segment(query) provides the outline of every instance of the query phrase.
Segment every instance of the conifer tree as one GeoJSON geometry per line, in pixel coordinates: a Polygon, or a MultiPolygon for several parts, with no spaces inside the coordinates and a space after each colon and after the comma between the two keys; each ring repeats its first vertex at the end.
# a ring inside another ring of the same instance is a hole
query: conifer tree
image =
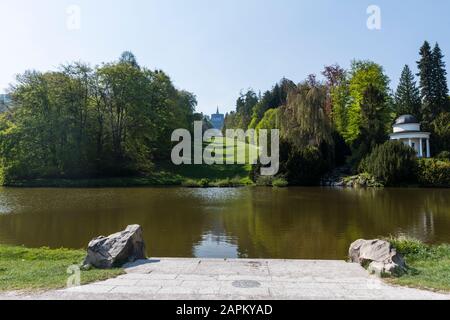
{"type": "Polygon", "coordinates": [[[428,125],[433,120],[432,113],[434,98],[435,95],[434,90],[434,80],[433,82],[434,74],[433,68],[434,60],[433,55],[430,44],[426,40],[420,50],[421,59],[417,62],[419,71],[418,75],[420,78],[419,86],[420,88],[420,94],[422,102],[421,115],[425,125],[428,125]]]}
{"type": "Polygon", "coordinates": [[[418,88],[417,88],[413,73],[411,71],[408,65],[405,65],[401,75],[400,81],[395,95],[395,110],[398,116],[405,114],[409,114],[413,115],[419,119],[421,114],[420,110],[421,106],[420,93],[418,88]]]}
{"type": "Polygon", "coordinates": [[[433,104],[434,104],[432,112],[433,112],[433,118],[436,118],[440,113],[448,110],[448,97],[449,91],[447,83],[447,73],[445,63],[443,59],[444,57],[440,48],[436,42],[433,52],[433,71],[434,93],[435,95],[433,104]]]}

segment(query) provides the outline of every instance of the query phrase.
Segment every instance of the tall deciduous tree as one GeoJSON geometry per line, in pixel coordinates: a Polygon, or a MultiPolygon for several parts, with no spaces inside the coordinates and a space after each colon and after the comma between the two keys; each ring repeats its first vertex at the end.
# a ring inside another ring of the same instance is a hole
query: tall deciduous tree
{"type": "Polygon", "coordinates": [[[332,144],[332,133],[330,121],[326,114],[325,110],[327,99],[327,91],[326,86],[316,81],[315,78],[310,77],[307,81],[298,85],[296,89],[291,91],[288,96],[287,106],[283,108],[281,124],[281,133],[283,138],[299,148],[310,146],[319,146],[323,143],[332,144]]]}
{"type": "Polygon", "coordinates": [[[175,129],[182,128],[191,129],[196,101],[195,96],[185,91],[178,91],[165,73],[138,67],[133,63],[133,59],[122,59],[93,69],[86,65],[78,63],[63,66],[60,71],[43,73],[37,72],[27,72],[17,77],[17,83],[12,89],[14,107],[8,115],[0,117],[0,179],[6,180],[44,178],[66,178],[88,177],[100,175],[129,175],[148,172],[155,158],[170,154],[170,133],[175,129]]]}
{"type": "Polygon", "coordinates": [[[322,73],[326,80],[327,90],[327,104],[325,110],[327,114],[330,118],[333,118],[333,113],[336,106],[340,103],[339,99],[333,99],[333,95],[337,89],[343,85],[346,81],[346,71],[341,67],[337,64],[333,64],[335,65],[325,66],[324,70],[322,73]]]}
{"type": "Polygon", "coordinates": [[[385,94],[373,85],[369,85],[365,92],[361,106],[361,117],[360,130],[361,134],[358,140],[359,146],[358,145],[360,155],[365,155],[377,145],[382,143],[386,140],[387,134],[387,129],[386,124],[388,123],[389,115],[387,107],[385,94]]]}
{"type": "Polygon", "coordinates": [[[395,111],[398,116],[406,114],[411,114],[420,119],[421,114],[420,110],[421,106],[420,93],[415,81],[414,76],[410,69],[408,65],[405,65],[401,75],[400,81],[395,95],[395,111]]]}
{"type": "MultiPolygon", "coordinates": [[[[379,92],[383,99],[383,108],[379,108],[379,112],[383,112],[383,117],[387,114],[389,114],[389,78],[385,75],[382,67],[374,62],[368,61],[354,61],[352,64],[352,68],[350,74],[349,86],[350,98],[350,105],[347,112],[348,118],[347,123],[348,121],[347,127],[343,135],[349,145],[350,145],[360,138],[361,132],[362,113],[361,111],[364,98],[369,87],[373,87],[379,92]]],[[[386,118],[386,123],[389,121],[386,118]]]]}

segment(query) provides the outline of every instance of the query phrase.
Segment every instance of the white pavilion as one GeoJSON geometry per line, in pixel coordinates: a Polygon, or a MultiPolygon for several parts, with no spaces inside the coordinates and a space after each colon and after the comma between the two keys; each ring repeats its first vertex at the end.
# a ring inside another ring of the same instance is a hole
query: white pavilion
{"type": "Polygon", "coordinates": [[[430,132],[421,132],[421,126],[418,120],[414,116],[410,115],[401,115],[395,122],[393,128],[393,132],[390,136],[391,140],[397,140],[402,142],[416,150],[418,158],[431,158],[430,147],[430,132]]]}

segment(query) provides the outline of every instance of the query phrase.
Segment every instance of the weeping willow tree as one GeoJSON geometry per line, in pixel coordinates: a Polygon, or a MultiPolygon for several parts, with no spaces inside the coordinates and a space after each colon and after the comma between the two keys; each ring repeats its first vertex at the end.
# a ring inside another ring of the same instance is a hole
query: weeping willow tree
{"type": "Polygon", "coordinates": [[[287,141],[297,147],[302,148],[310,146],[319,146],[323,143],[333,145],[332,128],[329,118],[325,111],[327,103],[327,90],[326,86],[315,80],[315,77],[311,76],[308,80],[300,84],[294,89],[290,91],[287,100],[287,104],[283,109],[281,113],[281,136],[287,141]]]}

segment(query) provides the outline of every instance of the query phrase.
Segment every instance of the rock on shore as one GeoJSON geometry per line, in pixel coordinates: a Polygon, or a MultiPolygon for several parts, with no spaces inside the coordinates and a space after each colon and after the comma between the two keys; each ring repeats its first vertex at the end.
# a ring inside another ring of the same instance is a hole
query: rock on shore
{"type": "Polygon", "coordinates": [[[387,275],[396,275],[405,272],[406,266],[403,256],[396,251],[389,242],[381,240],[367,240],[359,239],[350,246],[349,255],[351,262],[358,263],[367,268],[370,273],[380,276],[387,275]]]}
{"type": "Polygon", "coordinates": [[[84,262],[84,266],[87,267],[92,266],[101,269],[107,269],[121,266],[126,263],[133,262],[137,260],[146,259],[145,246],[142,228],[138,225],[129,225],[124,231],[113,234],[107,237],[102,236],[92,240],[88,245],[87,256],[84,262]]]}

